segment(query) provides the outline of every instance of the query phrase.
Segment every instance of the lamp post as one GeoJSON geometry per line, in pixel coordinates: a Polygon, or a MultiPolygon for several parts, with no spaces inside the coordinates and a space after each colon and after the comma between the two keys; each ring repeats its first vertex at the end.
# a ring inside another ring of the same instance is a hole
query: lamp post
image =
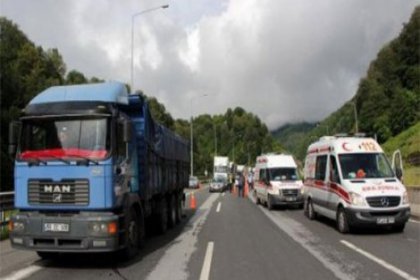
{"type": "Polygon", "coordinates": [[[193,176],[193,99],[196,98],[200,97],[204,97],[209,96],[206,94],[202,94],[204,95],[194,96],[190,98],[191,113],[190,122],[191,120],[190,129],[190,161],[191,159],[190,168],[190,175],[193,176]]]}
{"type": "Polygon", "coordinates": [[[134,91],[133,76],[134,78],[134,63],[133,59],[134,53],[134,23],[135,17],[145,13],[160,9],[165,9],[169,7],[168,3],[167,5],[163,5],[151,8],[132,14],[131,21],[131,78],[130,82],[131,90],[134,91]]]}
{"type": "Polygon", "coordinates": [[[355,132],[357,135],[358,131],[358,121],[357,114],[356,101],[354,101],[353,104],[354,109],[355,123],[355,132]]]}

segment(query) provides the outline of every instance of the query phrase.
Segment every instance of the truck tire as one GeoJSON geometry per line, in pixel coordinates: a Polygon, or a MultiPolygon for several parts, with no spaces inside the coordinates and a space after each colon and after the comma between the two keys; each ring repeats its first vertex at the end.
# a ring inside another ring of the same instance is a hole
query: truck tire
{"type": "Polygon", "coordinates": [[[137,212],[132,206],[127,214],[125,221],[125,247],[122,251],[122,257],[127,260],[132,258],[137,255],[139,250],[140,244],[141,235],[139,229],[139,221],[137,212]]]}
{"type": "Polygon", "coordinates": [[[336,217],[337,223],[337,228],[339,232],[345,234],[350,232],[350,225],[349,227],[347,216],[345,212],[343,207],[339,207],[337,213],[337,219],[336,217]]]}
{"type": "Polygon", "coordinates": [[[182,202],[182,195],[180,194],[179,193],[176,197],[176,222],[177,224],[181,222],[182,218],[183,211],[182,202]]]}
{"type": "Polygon", "coordinates": [[[169,228],[173,228],[176,224],[176,215],[177,217],[176,202],[175,195],[171,195],[168,201],[168,222],[169,228]]]}
{"type": "Polygon", "coordinates": [[[168,221],[168,216],[167,211],[168,213],[166,200],[167,199],[163,198],[159,201],[159,207],[157,215],[156,224],[157,231],[159,234],[163,234],[167,231],[168,221]]]}
{"type": "Polygon", "coordinates": [[[254,189],[254,195],[256,202],[257,205],[261,204],[261,202],[258,196],[256,191],[254,189]]]}

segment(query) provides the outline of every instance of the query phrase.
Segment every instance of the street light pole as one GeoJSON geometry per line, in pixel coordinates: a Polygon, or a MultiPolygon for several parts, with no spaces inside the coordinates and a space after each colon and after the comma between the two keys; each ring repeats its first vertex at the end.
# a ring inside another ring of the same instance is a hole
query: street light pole
{"type": "Polygon", "coordinates": [[[358,131],[358,122],[357,113],[356,102],[354,101],[353,103],[355,119],[355,132],[357,135],[358,131]]]}
{"type": "Polygon", "coordinates": [[[193,162],[193,99],[196,98],[200,97],[204,97],[209,96],[206,94],[205,94],[198,96],[194,96],[190,98],[191,113],[190,122],[191,120],[190,129],[190,161],[191,159],[190,168],[190,176],[193,176],[193,169],[194,171],[193,162]]]}
{"type": "Polygon", "coordinates": [[[134,86],[133,82],[134,78],[134,59],[133,61],[134,53],[134,18],[138,16],[145,13],[160,9],[165,9],[169,7],[169,5],[165,4],[167,5],[163,5],[156,7],[152,8],[141,11],[134,14],[132,14],[131,21],[131,77],[130,84],[132,92],[134,91],[134,86]]]}

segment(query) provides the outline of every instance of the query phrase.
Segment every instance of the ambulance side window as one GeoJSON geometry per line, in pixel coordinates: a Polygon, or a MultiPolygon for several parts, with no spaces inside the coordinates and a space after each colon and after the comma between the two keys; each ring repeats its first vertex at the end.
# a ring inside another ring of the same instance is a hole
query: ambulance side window
{"type": "Polygon", "coordinates": [[[318,156],[316,160],[316,164],[315,177],[316,180],[320,180],[324,181],[325,179],[326,168],[327,160],[327,156],[325,155],[321,156],[318,156]]]}
{"type": "Polygon", "coordinates": [[[340,181],[337,164],[335,156],[330,156],[330,179],[331,181],[336,183],[340,183],[340,181]]]}

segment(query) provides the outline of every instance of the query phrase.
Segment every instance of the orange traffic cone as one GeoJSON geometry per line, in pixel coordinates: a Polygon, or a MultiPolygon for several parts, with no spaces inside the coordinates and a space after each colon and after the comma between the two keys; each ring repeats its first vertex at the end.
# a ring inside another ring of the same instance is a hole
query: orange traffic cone
{"type": "Polygon", "coordinates": [[[190,209],[196,209],[196,199],[193,191],[190,196],[190,209]]]}
{"type": "Polygon", "coordinates": [[[246,181],[244,188],[244,195],[243,193],[244,197],[248,197],[249,187],[248,188],[248,184],[246,181]]]}

